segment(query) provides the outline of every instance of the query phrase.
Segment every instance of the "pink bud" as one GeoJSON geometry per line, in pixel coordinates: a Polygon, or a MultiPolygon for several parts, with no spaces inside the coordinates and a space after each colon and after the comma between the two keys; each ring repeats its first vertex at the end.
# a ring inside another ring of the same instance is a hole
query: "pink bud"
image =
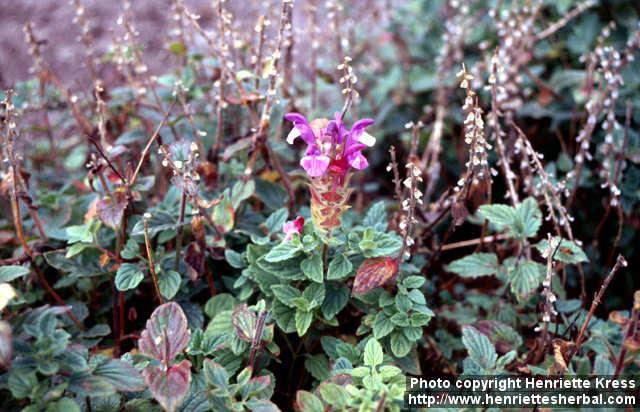
{"type": "Polygon", "coordinates": [[[283,231],[285,234],[285,241],[290,241],[294,234],[301,235],[305,220],[302,216],[298,216],[295,220],[287,222],[283,225],[283,231]]]}

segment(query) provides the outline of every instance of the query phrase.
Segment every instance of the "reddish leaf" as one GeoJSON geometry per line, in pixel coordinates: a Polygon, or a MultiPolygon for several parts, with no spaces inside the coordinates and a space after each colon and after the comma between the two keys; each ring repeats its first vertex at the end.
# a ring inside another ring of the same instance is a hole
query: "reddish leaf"
{"type": "Polygon", "coordinates": [[[192,281],[197,280],[201,275],[203,273],[205,260],[203,252],[199,246],[196,242],[192,242],[185,248],[184,255],[184,260],[187,265],[189,275],[192,281]]]}
{"type": "Polygon", "coordinates": [[[104,222],[108,226],[115,229],[120,225],[123,215],[128,203],[126,194],[122,192],[114,192],[113,197],[105,197],[99,200],[97,206],[97,214],[100,220],[104,222]]]}
{"type": "Polygon", "coordinates": [[[395,275],[397,271],[396,259],[392,257],[378,257],[376,258],[370,258],[365,260],[358,269],[354,282],[352,290],[353,294],[360,294],[365,293],[385,284],[391,280],[395,275]]]}
{"type": "Polygon", "coordinates": [[[139,341],[139,348],[142,353],[158,360],[166,365],[176,357],[188,344],[190,335],[187,325],[187,320],[185,314],[178,304],[174,302],[170,302],[159,306],[152,314],[146,324],[146,328],[141,334],[139,341]]]}
{"type": "Polygon", "coordinates": [[[190,361],[184,360],[178,364],[165,368],[150,365],[144,369],[143,375],[151,393],[154,397],[166,411],[171,412],[175,411],[182,403],[188,393],[191,380],[190,361]]]}

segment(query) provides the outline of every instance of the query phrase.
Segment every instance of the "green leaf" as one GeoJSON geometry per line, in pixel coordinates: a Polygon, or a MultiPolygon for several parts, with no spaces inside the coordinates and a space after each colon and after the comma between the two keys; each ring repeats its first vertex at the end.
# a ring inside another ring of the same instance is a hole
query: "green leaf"
{"type": "Polygon", "coordinates": [[[313,394],[309,392],[303,390],[299,390],[296,395],[296,402],[298,406],[301,410],[301,412],[324,412],[324,408],[322,402],[313,394]]]}
{"type": "Polygon", "coordinates": [[[346,408],[350,398],[350,396],[346,389],[334,383],[330,382],[323,382],[318,388],[321,395],[326,404],[337,406],[335,407],[339,408],[346,408]]]}
{"type": "Polygon", "coordinates": [[[384,201],[378,201],[370,207],[365,216],[362,222],[362,226],[373,228],[378,231],[386,231],[387,227],[387,216],[386,209],[384,201]]]}
{"type": "Polygon", "coordinates": [[[161,271],[158,275],[158,285],[161,293],[165,298],[169,300],[173,298],[177,293],[180,287],[181,281],[181,277],[179,273],[170,269],[169,271],[161,271]]]}
{"type": "Polygon", "coordinates": [[[68,248],[66,253],[65,256],[67,259],[79,254],[80,253],[85,249],[93,247],[93,245],[88,243],[82,243],[78,242],[73,244],[68,248]]]}
{"type": "Polygon", "coordinates": [[[93,375],[100,377],[115,387],[118,391],[127,392],[135,392],[145,390],[145,385],[142,376],[131,364],[118,359],[108,359],[99,364],[93,371],[93,375]]]}
{"type": "Polygon", "coordinates": [[[419,288],[424,284],[426,280],[424,277],[420,276],[408,276],[402,280],[402,284],[405,288],[409,289],[414,288],[419,288]]]}
{"type": "Polygon", "coordinates": [[[510,284],[512,293],[517,296],[518,300],[522,301],[538,288],[544,278],[545,272],[545,267],[537,262],[525,261],[520,263],[514,268],[510,268],[509,275],[510,284]]]}
{"type": "Polygon", "coordinates": [[[315,308],[319,306],[323,303],[325,296],[325,288],[324,284],[312,283],[305,288],[303,293],[303,297],[310,303],[310,307],[311,309],[315,308]]]}
{"type": "Polygon", "coordinates": [[[302,296],[299,290],[287,285],[275,285],[271,287],[271,288],[276,298],[283,304],[290,307],[295,307],[293,300],[302,296]]]}
{"type": "Polygon", "coordinates": [[[303,260],[300,267],[302,271],[308,279],[318,283],[323,283],[323,265],[321,256],[318,254],[312,254],[312,255],[303,260]]]}
{"type": "Polygon", "coordinates": [[[332,259],[328,266],[327,279],[330,280],[339,280],[348,277],[351,273],[353,266],[349,259],[343,254],[339,253],[332,259]]]}
{"type": "Polygon", "coordinates": [[[535,236],[542,223],[542,214],[534,198],[528,197],[516,207],[515,214],[515,222],[516,234],[523,238],[529,238],[535,236]]]}
{"type": "Polygon", "coordinates": [[[130,238],[131,239],[128,239],[125,246],[121,252],[120,254],[123,259],[134,259],[139,253],[139,247],[136,241],[130,238]]]}
{"type": "Polygon", "coordinates": [[[380,371],[379,371],[383,379],[389,379],[394,377],[401,373],[402,371],[401,369],[395,366],[391,365],[384,365],[380,367],[380,371]]]}
{"type": "Polygon", "coordinates": [[[395,356],[400,358],[406,356],[411,350],[412,344],[402,332],[403,331],[395,331],[391,334],[390,343],[392,352],[395,356]]]}
{"type": "Polygon", "coordinates": [[[210,359],[205,359],[203,365],[203,370],[205,379],[207,383],[215,387],[227,389],[229,382],[229,375],[225,368],[219,364],[210,359]]]}
{"type": "Polygon", "coordinates": [[[296,331],[295,314],[296,310],[281,303],[277,301],[274,301],[273,306],[273,313],[277,324],[280,329],[286,333],[292,333],[296,331]]]}
{"type": "Polygon", "coordinates": [[[514,208],[505,204],[494,204],[490,205],[481,205],[479,208],[479,215],[483,218],[488,220],[499,231],[512,226],[515,219],[516,213],[514,208]]]}
{"type": "Polygon", "coordinates": [[[17,278],[21,277],[30,273],[30,269],[28,267],[16,265],[11,265],[5,266],[0,267],[0,282],[9,282],[14,280],[17,278]]]}
{"type": "MultiPolygon", "coordinates": [[[[554,256],[554,260],[570,264],[575,264],[588,261],[588,258],[580,246],[573,241],[555,236],[552,241],[555,246],[560,240],[560,244],[554,256]]],[[[545,254],[548,247],[548,239],[544,239],[535,246],[541,254],[545,254]]]]}
{"type": "Polygon", "coordinates": [[[295,238],[289,241],[284,241],[277,245],[272,249],[265,255],[265,260],[269,262],[279,262],[290,259],[296,256],[301,250],[301,242],[294,242],[295,238]]]}
{"type": "Polygon", "coordinates": [[[225,258],[231,267],[238,269],[242,269],[247,266],[246,265],[241,253],[239,253],[231,249],[226,249],[224,253],[225,254],[225,258]]]}
{"type": "Polygon", "coordinates": [[[363,357],[364,365],[374,367],[382,364],[384,355],[383,352],[382,347],[378,341],[374,338],[370,338],[367,342],[364,349],[364,353],[363,357]]]}
{"type": "Polygon", "coordinates": [[[20,369],[12,369],[9,376],[8,382],[8,386],[13,396],[17,399],[23,399],[29,397],[38,382],[35,372],[31,372],[30,370],[20,369]]]}
{"type": "Polygon", "coordinates": [[[329,362],[325,354],[317,354],[308,356],[305,360],[305,367],[308,372],[318,381],[322,381],[330,377],[330,371],[329,362]]]}
{"type": "Polygon", "coordinates": [[[447,270],[457,274],[462,277],[469,278],[474,278],[482,276],[494,275],[498,273],[499,269],[497,256],[493,253],[474,253],[472,254],[456,260],[452,262],[447,266],[447,270]]]}
{"type": "Polygon", "coordinates": [[[485,369],[492,369],[495,365],[497,359],[497,355],[494,347],[491,343],[487,336],[481,333],[472,326],[467,325],[463,327],[462,342],[467,350],[470,358],[478,365],[485,369]]]}
{"type": "Polygon", "coordinates": [[[71,243],[81,242],[86,243],[93,243],[93,235],[91,222],[86,224],[80,225],[70,226],[66,228],[66,233],[68,237],[68,242],[71,243]]]}
{"type": "Polygon", "coordinates": [[[296,330],[299,336],[303,336],[309,328],[313,319],[313,314],[312,312],[296,310],[295,315],[295,324],[296,330]]]}
{"type": "Polygon", "coordinates": [[[61,398],[53,402],[49,402],[45,411],[48,412],[80,412],[81,410],[79,406],[73,399],[69,398],[61,398]]]}
{"type": "Polygon", "coordinates": [[[273,212],[266,220],[264,224],[270,235],[281,230],[288,217],[288,209],[283,207],[273,212]]]}
{"type": "Polygon", "coordinates": [[[324,318],[328,320],[331,319],[341,311],[345,307],[348,302],[350,293],[348,287],[332,285],[331,283],[327,283],[325,290],[325,298],[322,304],[321,308],[324,318]]]}
{"type": "Polygon", "coordinates": [[[383,312],[379,312],[376,317],[372,326],[373,334],[376,339],[380,339],[386,336],[392,332],[395,327],[395,325],[387,315],[383,312]]]}
{"type": "Polygon", "coordinates": [[[207,302],[204,309],[205,313],[211,318],[215,317],[219,313],[226,310],[232,310],[238,305],[238,300],[232,295],[228,293],[221,293],[223,294],[218,294],[210,298],[207,302]]]}
{"type": "Polygon", "coordinates": [[[238,180],[234,185],[231,192],[231,204],[234,210],[237,210],[241,202],[247,199],[252,196],[255,191],[255,182],[252,180],[245,182],[242,180],[238,180]]]}
{"type": "Polygon", "coordinates": [[[116,274],[115,282],[116,288],[120,291],[124,291],[136,288],[139,284],[144,278],[144,275],[137,264],[129,263],[123,263],[119,268],[116,274]]]}

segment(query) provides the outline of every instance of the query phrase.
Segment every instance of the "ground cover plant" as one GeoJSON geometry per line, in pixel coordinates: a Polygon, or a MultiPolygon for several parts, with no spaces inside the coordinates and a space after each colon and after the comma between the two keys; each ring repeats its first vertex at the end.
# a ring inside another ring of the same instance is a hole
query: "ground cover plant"
{"type": "Polygon", "coordinates": [[[158,67],[140,39],[130,2],[124,0],[108,52],[96,51],[92,21],[82,0],[74,0],[75,20],[68,22],[87,58],[67,64],[86,68],[89,84],[64,82],[43,57],[43,49],[58,47],[39,36],[37,25],[24,24],[25,46],[33,58],[32,71],[0,93],[0,137],[2,145],[0,240],[0,409],[10,411],[278,411],[402,411],[406,375],[638,375],[640,363],[640,283],[635,275],[640,203],[639,72],[640,29],[637,6],[627,1],[307,1],[241,2],[214,0],[201,18],[187,0],[170,0],[171,30],[164,34],[172,66],[158,67]]]}

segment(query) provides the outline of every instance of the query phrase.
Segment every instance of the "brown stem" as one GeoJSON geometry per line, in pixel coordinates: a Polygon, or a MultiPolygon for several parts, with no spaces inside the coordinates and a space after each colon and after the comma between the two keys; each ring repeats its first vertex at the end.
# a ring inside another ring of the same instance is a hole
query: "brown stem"
{"type": "Polygon", "coordinates": [[[180,215],[177,230],[176,248],[175,255],[175,269],[177,272],[179,268],[180,256],[181,252],[183,231],[184,219],[186,203],[186,193],[183,187],[180,208],[180,215]]]}
{"type": "Polygon", "coordinates": [[[148,262],[149,270],[153,284],[157,299],[163,305],[164,301],[159,288],[156,271],[155,270],[155,265],[149,237],[148,234],[148,221],[146,218],[144,221],[144,236],[148,262]]]}
{"type": "Polygon", "coordinates": [[[152,144],[158,136],[162,127],[163,127],[167,120],[177,101],[175,98],[174,100],[163,117],[163,118],[150,138],[143,150],[141,154],[140,159],[134,172],[128,184],[129,187],[132,187],[139,173],[145,158],[149,151],[152,144]]]}
{"type": "Polygon", "coordinates": [[[607,288],[614,276],[621,267],[627,267],[627,262],[622,255],[618,255],[617,261],[603,282],[599,290],[594,297],[589,311],[586,317],[575,341],[575,345],[569,355],[566,361],[568,365],[572,358],[579,350],[583,342],[585,333],[588,325],[597,307],[601,302],[601,300],[607,288]]]}
{"type": "Polygon", "coordinates": [[[262,337],[266,320],[268,313],[267,311],[262,311],[259,315],[256,324],[256,328],[255,333],[252,339],[250,352],[249,357],[247,363],[247,367],[251,368],[252,377],[255,372],[255,364],[256,358],[262,346],[262,337]]]}

